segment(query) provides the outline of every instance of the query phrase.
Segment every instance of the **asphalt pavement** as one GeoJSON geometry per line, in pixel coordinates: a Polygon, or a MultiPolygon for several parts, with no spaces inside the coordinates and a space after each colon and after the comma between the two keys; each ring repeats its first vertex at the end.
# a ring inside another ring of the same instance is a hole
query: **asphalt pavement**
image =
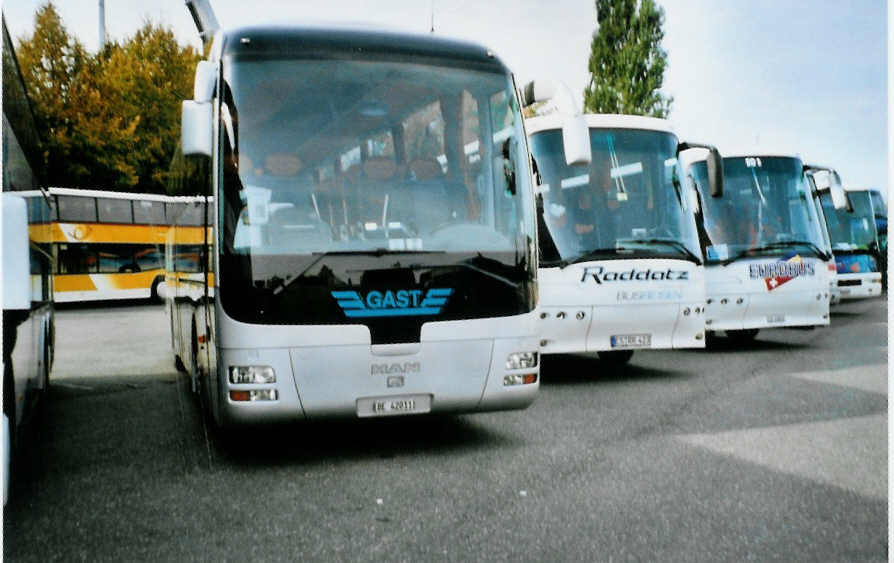
{"type": "Polygon", "coordinates": [[[472,415],[333,422],[254,428],[222,437],[206,426],[185,378],[174,371],[165,307],[138,303],[57,311],[57,357],[50,390],[28,429],[28,444],[19,455],[9,503],[4,512],[4,558],[9,561],[87,560],[92,561],[300,561],[887,561],[887,305],[882,299],[847,303],[833,309],[832,326],[812,331],[767,330],[746,348],[734,348],[722,338],[709,350],[636,352],[630,365],[614,370],[587,356],[544,357],[540,398],[526,411],[472,415]]]}

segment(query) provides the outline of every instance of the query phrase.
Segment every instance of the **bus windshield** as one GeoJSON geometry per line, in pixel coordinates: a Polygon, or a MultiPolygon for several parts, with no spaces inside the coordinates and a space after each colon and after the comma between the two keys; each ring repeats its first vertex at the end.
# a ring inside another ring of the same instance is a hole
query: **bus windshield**
{"type": "MultiPolygon", "coordinates": [[[[326,291],[370,284],[372,279],[399,286],[424,284],[424,268],[458,270],[514,288],[531,282],[534,228],[532,192],[520,114],[510,76],[505,70],[459,67],[449,61],[408,62],[405,58],[370,55],[367,60],[343,53],[331,58],[310,60],[233,55],[225,57],[221,101],[222,196],[220,209],[221,279],[222,301],[236,317],[261,322],[260,310],[270,322],[327,323],[345,320],[338,310],[321,311],[319,305],[275,313],[269,302],[292,298],[311,299],[307,285],[322,286],[317,301],[326,301],[326,291]]],[[[494,299],[482,309],[462,314],[493,314],[500,300],[494,299]]],[[[495,314],[519,313],[519,307],[506,306],[495,314]]]]}
{"type": "Polygon", "coordinates": [[[691,207],[680,186],[679,165],[676,158],[677,138],[669,132],[626,129],[603,129],[592,128],[590,132],[592,155],[591,165],[568,166],[565,160],[561,130],[548,130],[531,135],[531,149],[541,177],[542,208],[540,241],[543,265],[595,259],[658,257],[682,258],[699,262],[701,254],[691,207]]]}
{"type": "Polygon", "coordinates": [[[849,212],[845,209],[835,210],[830,195],[827,191],[820,194],[834,251],[845,251],[868,250],[872,244],[876,242],[876,228],[869,194],[864,191],[850,191],[848,196],[853,208],[853,212],[849,212]]]}
{"type": "Polygon", "coordinates": [[[786,255],[797,253],[824,258],[823,241],[816,209],[811,199],[799,159],[792,157],[728,157],[723,159],[724,191],[720,198],[711,197],[707,189],[707,166],[705,161],[699,161],[690,166],[690,173],[697,187],[702,205],[706,255],[709,262],[728,261],[751,255],[786,255]]]}

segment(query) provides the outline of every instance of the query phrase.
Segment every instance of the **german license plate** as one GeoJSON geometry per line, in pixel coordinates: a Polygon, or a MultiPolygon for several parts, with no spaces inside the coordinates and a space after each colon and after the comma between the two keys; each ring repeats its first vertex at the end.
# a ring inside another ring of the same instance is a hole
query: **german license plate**
{"type": "Polygon", "coordinates": [[[785,315],[779,314],[775,314],[773,315],[768,315],[767,318],[767,322],[770,323],[780,323],[785,322],[785,315]]]}
{"type": "Polygon", "coordinates": [[[405,395],[385,397],[371,397],[358,399],[356,404],[358,417],[390,416],[408,414],[420,414],[430,412],[432,396],[427,394],[405,395]]]}
{"type": "Polygon", "coordinates": [[[632,334],[628,335],[615,335],[611,336],[611,348],[636,348],[651,347],[651,334],[632,334]]]}

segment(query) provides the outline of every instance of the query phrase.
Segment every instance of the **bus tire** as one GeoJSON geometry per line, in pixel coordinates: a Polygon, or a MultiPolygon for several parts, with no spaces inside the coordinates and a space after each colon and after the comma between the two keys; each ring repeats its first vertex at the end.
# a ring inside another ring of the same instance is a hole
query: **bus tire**
{"type": "Polygon", "coordinates": [[[165,280],[164,276],[157,276],[153,281],[150,290],[150,301],[155,302],[163,302],[164,300],[160,298],[158,290],[159,284],[165,280]]]}
{"type": "Polygon", "coordinates": [[[599,360],[610,366],[619,367],[628,363],[632,358],[634,351],[632,350],[615,350],[611,351],[601,351],[597,353],[599,360]]]}
{"type": "Polygon", "coordinates": [[[743,329],[741,330],[730,330],[725,332],[728,340],[734,343],[741,344],[746,344],[754,341],[760,329],[743,329]]]}

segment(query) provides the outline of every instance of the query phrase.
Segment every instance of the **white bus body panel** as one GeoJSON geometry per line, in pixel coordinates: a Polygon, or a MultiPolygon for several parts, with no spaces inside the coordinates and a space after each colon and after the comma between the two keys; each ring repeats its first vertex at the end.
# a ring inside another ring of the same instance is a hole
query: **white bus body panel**
{"type": "Polygon", "coordinates": [[[625,346],[626,349],[704,348],[705,279],[703,266],[688,261],[669,259],[633,259],[596,261],[573,264],[563,268],[540,268],[538,319],[541,337],[541,354],[592,352],[622,349],[612,346],[612,336],[650,335],[650,346],[625,346]],[[651,278],[665,278],[670,270],[675,279],[671,281],[651,278]]]}
{"type": "Polygon", "coordinates": [[[221,420],[225,423],[242,424],[333,417],[358,416],[358,399],[427,395],[431,397],[431,412],[465,412],[525,408],[537,397],[540,367],[511,371],[505,369],[506,356],[514,352],[537,351],[535,312],[512,317],[436,322],[423,324],[419,343],[372,346],[368,327],[361,325],[256,325],[239,322],[227,316],[218,303],[216,312],[220,339],[218,349],[218,379],[221,420]],[[276,383],[268,385],[239,385],[228,382],[229,365],[262,365],[274,367],[276,383]],[[247,402],[230,400],[230,390],[276,388],[279,400],[247,402]],[[503,376],[510,373],[537,374],[537,383],[504,387],[503,376]]]}
{"type": "Polygon", "coordinates": [[[836,282],[841,300],[851,300],[878,297],[882,295],[882,285],[881,280],[882,276],[880,272],[863,272],[861,273],[837,274],[836,282]]]}
{"type": "Polygon", "coordinates": [[[753,276],[751,266],[780,262],[776,257],[765,257],[739,260],[728,265],[708,265],[706,269],[707,305],[706,330],[728,330],[757,329],[792,326],[823,326],[829,324],[829,274],[826,263],[815,258],[803,258],[805,265],[812,274],[800,275],[787,280],[753,276]]]}

